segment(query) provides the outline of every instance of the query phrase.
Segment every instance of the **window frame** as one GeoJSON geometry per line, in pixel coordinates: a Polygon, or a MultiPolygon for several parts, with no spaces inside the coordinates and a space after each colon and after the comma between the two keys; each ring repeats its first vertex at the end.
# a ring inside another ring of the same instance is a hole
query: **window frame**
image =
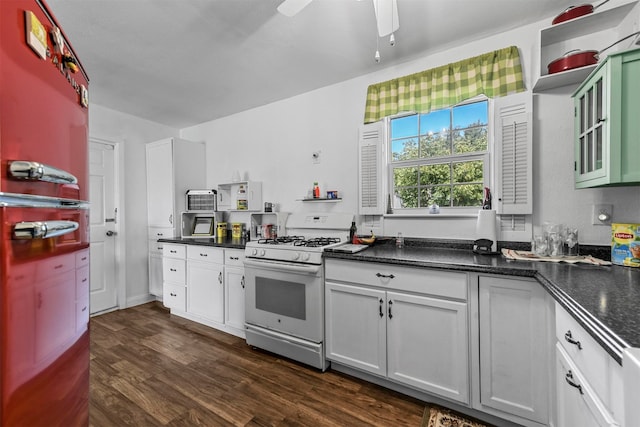
{"type": "MultiPolygon", "coordinates": [[[[483,160],[483,187],[493,188],[492,182],[493,170],[493,162],[495,154],[494,131],[495,127],[494,106],[493,99],[480,95],[446,108],[448,109],[481,101],[487,101],[487,151],[480,153],[466,153],[429,159],[429,163],[423,159],[419,159],[403,161],[400,167],[415,166],[438,163],[438,159],[447,159],[447,163],[454,163],[460,160],[483,160]]],[[[384,118],[385,130],[384,134],[385,160],[386,173],[384,174],[385,186],[389,191],[392,196],[394,189],[394,169],[399,163],[392,162],[391,125],[391,120],[421,113],[409,112],[402,113],[384,118]]],[[[395,197],[391,196],[393,213],[385,215],[400,216],[433,216],[428,207],[412,208],[401,208],[395,206],[395,197]]],[[[441,206],[439,212],[441,216],[476,215],[481,206],[469,206],[463,207],[441,206]]]]}

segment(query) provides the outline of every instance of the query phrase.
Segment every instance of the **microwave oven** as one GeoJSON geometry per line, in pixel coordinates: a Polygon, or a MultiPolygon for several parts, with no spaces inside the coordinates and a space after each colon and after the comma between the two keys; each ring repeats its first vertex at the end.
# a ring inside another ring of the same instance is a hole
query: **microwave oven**
{"type": "Polygon", "coordinates": [[[186,193],[186,200],[185,207],[188,212],[213,212],[217,211],[217,190],[188,190],[186,193]]]}

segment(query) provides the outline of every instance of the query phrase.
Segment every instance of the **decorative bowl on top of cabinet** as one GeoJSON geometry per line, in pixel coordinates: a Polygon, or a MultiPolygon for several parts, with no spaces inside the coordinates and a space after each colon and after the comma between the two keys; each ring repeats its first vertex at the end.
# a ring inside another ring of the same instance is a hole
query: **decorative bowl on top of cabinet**
{"type": "Polygon", "coordinates": [[[611,186],[636,185],[640,183],[640,97],[640,48],[611,54],[599,65],[579,87],[573,96],[575,109],[575,188],[611,186]]]}

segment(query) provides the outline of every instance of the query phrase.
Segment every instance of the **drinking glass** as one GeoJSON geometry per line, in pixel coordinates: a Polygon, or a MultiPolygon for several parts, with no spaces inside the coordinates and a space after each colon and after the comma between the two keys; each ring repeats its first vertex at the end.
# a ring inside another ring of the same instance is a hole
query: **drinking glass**
{"type": "Polygon", "coordinates": [[[565,237],[564,241],[565,251],[565,255],[570,256],[577,256],[579,252],[578,235],[578,228],[568,227],[565,230],[565,237]]]}
{"type": "Polygon", "coordinates": [[[541,256],[547,256],[548,254],[548,246],[547,237],[544,235],[535,235],[534,238],[534,246],[533,250],[536,255],[541,256]]]}

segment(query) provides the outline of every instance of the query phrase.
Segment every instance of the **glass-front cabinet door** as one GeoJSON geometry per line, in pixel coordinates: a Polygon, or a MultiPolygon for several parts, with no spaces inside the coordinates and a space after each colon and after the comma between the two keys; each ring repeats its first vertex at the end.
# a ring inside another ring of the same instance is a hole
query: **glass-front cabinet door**
{"type": "Polygon", "coordinates": [[[575,125],[576,144],[575,151],[575,179],[577,183],[590,181],[607,175],[608,135],[609,123],[607,119],[608,106],[607,101],[607,93],[608,88],[606,83],[607,73],[607,67],[601,67],[589,80],[589,84],[584,85],[582,89],[575,95],[575,112],[576,116],[575,125]]]}
{"type": "Polygon", "coordinates": [[[579,87],[573,95],[575,110],[575,188],[610,186],[637,185],[640,181],[640,48],[611,53],[579,87]]]}

